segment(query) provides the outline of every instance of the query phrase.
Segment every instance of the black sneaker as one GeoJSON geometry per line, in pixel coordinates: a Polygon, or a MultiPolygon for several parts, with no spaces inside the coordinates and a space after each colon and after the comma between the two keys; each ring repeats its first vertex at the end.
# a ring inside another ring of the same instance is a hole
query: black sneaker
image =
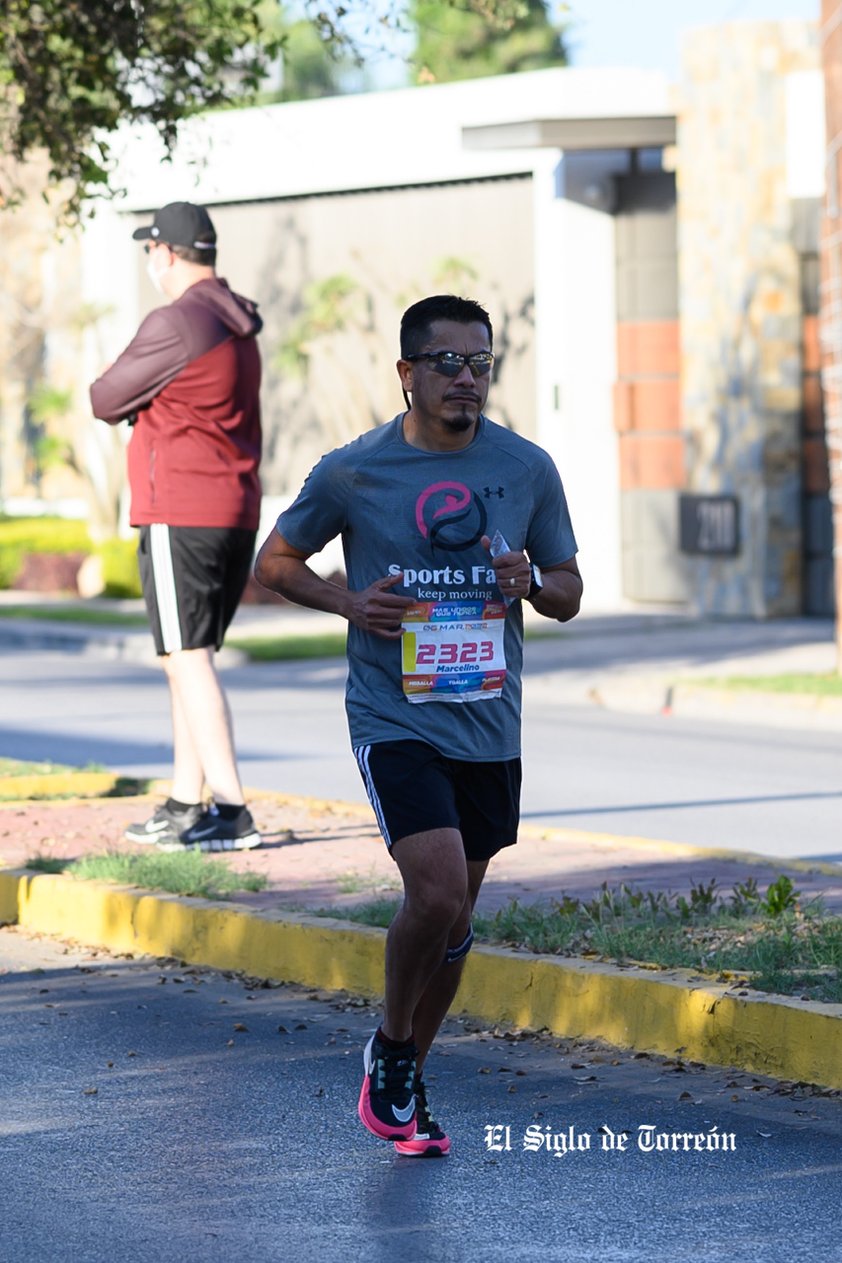
{"type": "Polygon", "coordinates": [[[416,1131],[414,1085],[417,1050],[412,1042],[399,1049],[387,1048],[374,1033],[364,1051],[364,1077],[358,1107],[358,1114],[365,1127],[378,1138],[394,1141],[404,1141],[412,1137],[416,1131]]]}
{"type": "Polygon", "coordinates": [[[394,1147],[399,1154],[416,1157],[438,1157],[446,1155],[450,1151],[451,1141],[432,1117],[428,1103],[425,1084],[420,1076],[416,1074],[413,1085],[416,1104],[416,1133],[411,1139],[396,1141],[394,1147]]]}
{"type": "Polygon", "coordinates": [[[190,805],[182,812],[174,811],[164,802],[146,822],[129,825],[126,829],[124,835],[130,841],[146,844],[177,843],[181,833],[195,824],[204,812],[203,804],[190,805]]]}
{"type": "Polygon", "coordinates": [[[211,804],[200,816],[175,839],[159,843],[159,849],[172,852],[194,849],[215,852],[258,848],[261,844],[261,836],[257,830],[250,812],[244,805],[233,819],[227,819],[220,815],[216,804],[211,804]]]}

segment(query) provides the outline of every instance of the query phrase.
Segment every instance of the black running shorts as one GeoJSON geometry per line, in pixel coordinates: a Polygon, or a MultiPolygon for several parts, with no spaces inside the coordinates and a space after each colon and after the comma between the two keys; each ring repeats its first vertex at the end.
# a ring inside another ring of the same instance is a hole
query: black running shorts
{"type": "Polygon", "coordinates": [[[522,772],[520,758],[493,762],[474,762],[448,758],[423,741],[410,739],[384,742],[357,747],[354,752],[381,831],[389,849],[402,837],[443,828],[456,828],[461,834],[467,860],[485,860],[517,841],[522,772]]]}
{"type": "Polygon", "coordinates": [[[175,651],[211,647],[220,648],[226,631],[235,613],[251,572],[257,532],[239,528],[183,527],[154,524],[141,527],[138,554],[141,582],[157,653],[163,656],[175,651]]]}

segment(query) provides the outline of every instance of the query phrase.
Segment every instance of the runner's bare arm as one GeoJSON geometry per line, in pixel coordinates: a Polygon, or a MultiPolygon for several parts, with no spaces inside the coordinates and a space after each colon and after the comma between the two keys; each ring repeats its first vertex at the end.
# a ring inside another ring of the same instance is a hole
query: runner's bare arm
{"type": "Polygon", "coordinates": [[[401,636],[401,623],[404,611],[415,603],[412,599],[392,593],[390,589],[403,580],[401,575],[377,579],[363,591],[353,592],[322,578],[306,564],[311,554],[295,549],[275,529],[258,552],[254,570],[256,580],[263,586],[300,605],[341,615],[356,626],[384,638],[397,639],[401,636]]]}
{"type": "Polygon", "coordinates": [[[583,582],[575,557],[557,566],[542,569],[543,587],[539,593],[530,600],[537,612],[549,618],[564,622],[569,621],[579,612],[583,588],[583,582]]]}

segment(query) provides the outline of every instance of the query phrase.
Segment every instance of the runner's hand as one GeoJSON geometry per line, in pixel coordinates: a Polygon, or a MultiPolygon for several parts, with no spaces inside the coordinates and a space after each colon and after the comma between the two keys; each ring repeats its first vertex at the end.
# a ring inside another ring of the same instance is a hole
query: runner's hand
{"type": "MultiPolygon", "coordinates": [[[[528,595],[532,583],[532,574],[530,564],[525,554],[520,551],[508,551],[492,559],[492,564],[501,593],[508,598],[523,598],[528,595]]],[[[481,542],[486,549],[490,551],[491,541],[488,536],[483,536],[481,542]]]]}
{"type": "Polygon", "coordinates": [[[405,610],[417,603],[414,599],[393,593],[388,590],[404,581],[400,574],[376,580],[364,590],[352,593],[348,620],[361,629],[388,639],[399,639],[402,634],[401,625],[405,610]]]}

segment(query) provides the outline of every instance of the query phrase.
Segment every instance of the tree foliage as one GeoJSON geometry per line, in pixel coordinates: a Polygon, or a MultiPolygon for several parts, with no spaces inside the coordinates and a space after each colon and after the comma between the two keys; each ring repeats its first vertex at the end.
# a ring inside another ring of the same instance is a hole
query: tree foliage
{"type": "Polygon", "coordinates": [[[498,12],[496,22],[490,22],[481,4],[452,5],[440,0],[413,0],[410,13],[418,35],[414,59],[418,82],[445,82],[493,75],[508,74],[566,64],[567,58],[561,29],[551,22],[544,0],[526,0],[506,6],[506,13],[498,12]]]}
{"type": "MultiPolygon", "coordinates": [[[[77,217],[88,198],[111,195],[112,136],[120,124],[152,124],[170,153],[183,121],[208,109],[247,103],[270,84],[267,75],[282,59],[285,81],[277,95],[282,100],[338,90],[326,61],[362,66],[373,50],[383,51],[392,31],[404,29],[402,0],[297,0],[302,17],[292,23],[278,0],[35,0],[1,0],[0,15],[0,207],[15,203],[21,193],[20,166],[36,156],[46,158],[49,185],[60,186],[69,218],[77,217]]],[[[561,61],[549,51],[556,39],[540,0],[415,0],[427,31],[446,23],[459,58],[477,58],[475,73],[522,69],[561,61]],[[485,51],[503,31],[508,52],[502,62],[485,51]],[[462,28],[472,33],[463,43],[462,28]]],[[[429,60],[439,78],[461,77],[431,55],[429,60]]]]}
{"type": "Polygon", "coordinates": [[[256,5],[240,0],[5,0],[0,18],[0,144],[7,161],[0,173],[0,199],[13,201],[18,190],[14,164],[45,150],[52,184],[66,183],[68,210],[77,214],[83,199],[108,190],[110,152],[109,138],[121,122],[153,124],[168,149],[174,145],[180,122],[200,111],[229,104],[256,90],[278,49],[277,41],[264,31],[256,5]]]}
{"type": "Polygon", "coordinates": [[[261,104],[305,100],[340,94],[343,90],[343,77],[353,63],[339,29],[324,29],[323,25],[300,16],[301,6],[285,0],[259,0],[259,16],[264,34],[279,50],[276,74],[272,72],[262,84],[256,100],[261,104]]]}

